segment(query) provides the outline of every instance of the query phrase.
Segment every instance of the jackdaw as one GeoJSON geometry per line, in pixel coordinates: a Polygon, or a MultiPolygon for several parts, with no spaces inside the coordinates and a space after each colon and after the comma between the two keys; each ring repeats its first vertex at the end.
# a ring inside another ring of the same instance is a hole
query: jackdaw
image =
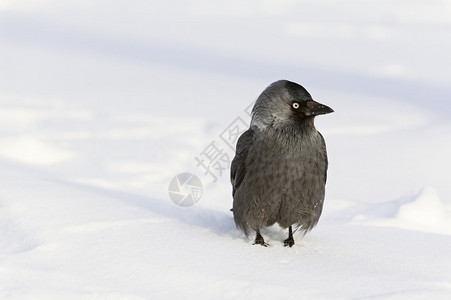
{"type": "Polygon", "coordinates": [[[237,142],[236,153],[231,166],[231,179],[233,190],[233,212],[235,224],[248,236],[251,230],[256,231],[255,244],[267,245],[259,231],[263,227],[270,226],[277,222],[283,228],[289,228],[289,235],[283,244],[290,247],[294,245],[293,232],[299,229],[304,234],[311,230],[317,223],[321,214],[324,201],[328,162],[324,138],[314,127],[314,116],[334,112],[331,108],[313,100],[310,94],[299,84],[285,80],[280,80],[269,85],[258,98],[253,108],[250,128],[241,135],[237,142]]]}

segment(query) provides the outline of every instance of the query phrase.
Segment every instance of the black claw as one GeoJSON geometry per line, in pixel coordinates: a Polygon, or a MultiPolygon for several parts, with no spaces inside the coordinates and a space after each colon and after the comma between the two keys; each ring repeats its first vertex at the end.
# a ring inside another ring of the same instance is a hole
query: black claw
{"type": "Polygon", "coordinates": [[[262,236],[259,231],[257,231],[256,236],[254,243],[254,245],[258,244],[263,246],[266,247],[268,246],[267,242],[266,244],[262,236]]]}
{"type": "Polygon", "coordinates": [[[292,238],[294,237],[290,237],[285,240],[284,239],[284,244],[285,248],[287,246],[292,247],[295,243],[294,239],[292,238]]]}
{"type": "Polygon", "coordinates": [[[285,248],[287,246],[292,247],[295,243],[292,232],[292,226],[289,226],[289,234],[288,238],[284,240],[284,244],[285,248]]]}

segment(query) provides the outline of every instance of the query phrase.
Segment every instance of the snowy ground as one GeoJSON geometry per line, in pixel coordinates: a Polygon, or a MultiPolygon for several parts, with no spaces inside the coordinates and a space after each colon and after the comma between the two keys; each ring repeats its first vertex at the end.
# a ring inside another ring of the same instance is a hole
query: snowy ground
{"type": "Polygon", "coordinates": [[[0,10],[0,299],[267,299],[451,299],[451,187],[449,180],[451,144],[451,56],[451,1],[219,1],[142,2],[138,1],[28,1],[1,1],[0,10]],[[212,142],[231,159],[233,151],[222,138],[234,121],[248,123],[246,109],[266,86],[277,79],[289,79],[304,85],[315,99],[332,107],[336,113],[318,118],[316,124],[327,140],[330,164],[324,213],[317,227],[304,238],[297,236],[294,248],[284,248],[282,242],[287,233],[275,226],[262,232],[271,247],[254,246],[234,225],[230,209],[232,201],[228,170],[206,174],[196,160],[212,142]],[[183,209],[169,199],[168,186],[172,178],[183,171],[199,176],[205,190],[198,204],[183,209]]]}

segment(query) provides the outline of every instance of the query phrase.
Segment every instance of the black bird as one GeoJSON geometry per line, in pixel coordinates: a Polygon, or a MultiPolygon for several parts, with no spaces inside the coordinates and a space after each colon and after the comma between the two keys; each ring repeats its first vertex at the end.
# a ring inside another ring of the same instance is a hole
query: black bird
{"type": "Polygon", "coordinates": [[[255,244],[267,245],[260,233],[260,229],[277,223],[283,228],[289,228],[289,235],[283,245],[294,246],[293,231],[300,229],[304,234],[312,229],[317,223],[321,214],[324,201],[328,162],[324,138],[314,127],[314,116],[334,112],[331,108],[313,100],[310,94],[299,84],[285,80],[280,80],[267,87],[258,98],[253,108],[250,128],[241,135],[237,142],[236,153],[231,166],[231,180],[233,188],[233,211],[235,224],[248,236],[251,230],[256,231],[255,244]]]}

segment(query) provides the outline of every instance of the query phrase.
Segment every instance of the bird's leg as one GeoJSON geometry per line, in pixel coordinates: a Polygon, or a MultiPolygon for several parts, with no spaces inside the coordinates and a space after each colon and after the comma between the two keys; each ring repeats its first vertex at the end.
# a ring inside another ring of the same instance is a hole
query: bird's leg
{"type": "Polygon", "coordinates": [[[289,226],[289,234],[288,238],[284,240],[284,246],[288,246],[291,247],[295,244],[292,231],[292,226],[289,226]]]}
{"type": "Polygon", "coordinates": [[[265,247],[269,246],[268,245],[264,240],[258,229],[256,232],[255,242],[254,240],[254,245],[257,244],[261,245],[265,247]]]}

